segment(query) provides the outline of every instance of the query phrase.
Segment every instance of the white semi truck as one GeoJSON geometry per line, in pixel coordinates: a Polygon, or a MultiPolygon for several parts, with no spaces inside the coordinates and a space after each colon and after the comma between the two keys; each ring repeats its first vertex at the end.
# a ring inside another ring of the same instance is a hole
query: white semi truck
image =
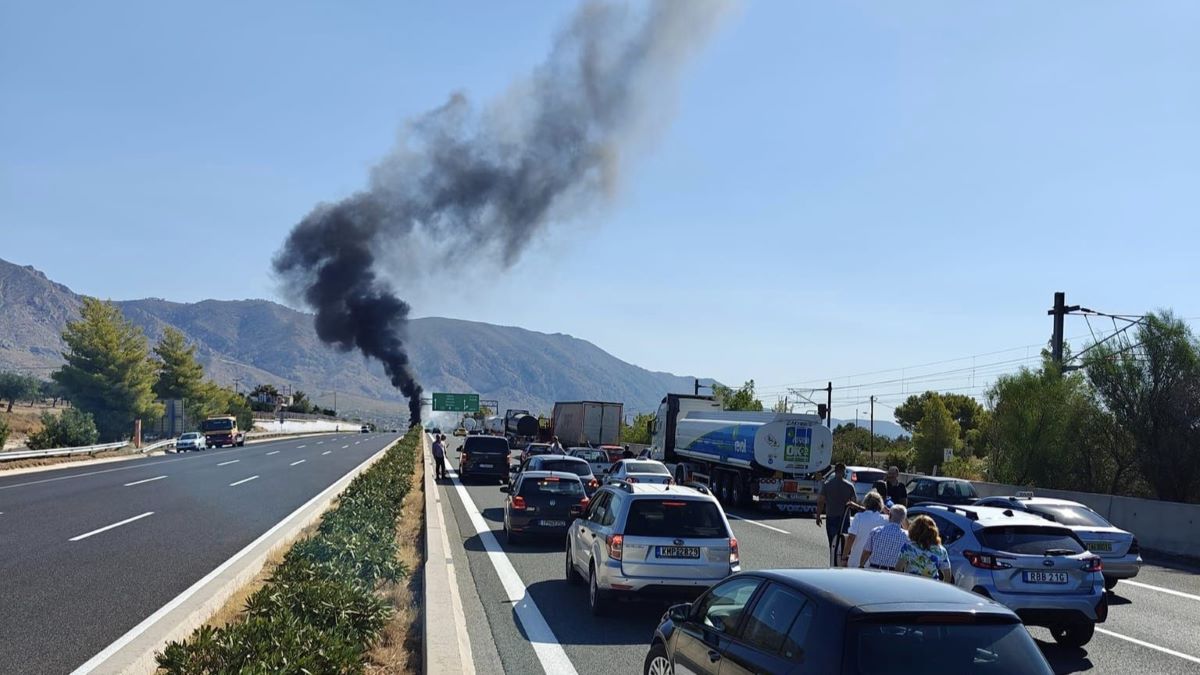
{"type": "Polygon", "coordinates": [[[753,504],[785,511],[804,512],[814,511],[821,484],[821,475],[830,465],[832,454],[832,433],[819,416],[769,412],[725,411],[713,397],[669,394],[662,400],[651,429],[651,457],[664,462],[671,468],[677,483],[697,482],[707,485],[724,504],[745,506],[753,504]]]}

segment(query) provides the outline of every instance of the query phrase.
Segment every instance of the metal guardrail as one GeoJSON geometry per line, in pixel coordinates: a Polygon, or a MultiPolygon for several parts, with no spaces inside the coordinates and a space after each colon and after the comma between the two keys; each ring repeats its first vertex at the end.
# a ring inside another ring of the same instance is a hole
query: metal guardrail
{"type": "Polygon", "coordinates": [[[56,449],[27,451],[5,452],[0,453],[0,461],[61,456],[69,456],[75,454],[94,454],[98,452],[125,447],[129,442],[122,441],[112,443],[56,449]]]}
{"type": "Polygon", "coordinates": [[[146,453],[157,449],[176,445],[175,444],[177,439],[171,438],[146,445],[141,448],[141,453],[146,453]]]}

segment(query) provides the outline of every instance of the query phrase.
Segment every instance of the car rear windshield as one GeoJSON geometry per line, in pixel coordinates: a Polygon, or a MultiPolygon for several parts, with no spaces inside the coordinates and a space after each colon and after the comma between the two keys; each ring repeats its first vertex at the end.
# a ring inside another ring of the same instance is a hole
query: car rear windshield
{"type": "Polygon", "coordinates": [[[673,499],[644,499],[632,501],[624,532],[625,536],[716,538],[729,536],[717,505],[708,501],[673,499]]]}
{"type": "Polygon", "coordinates": [[[532,455],[549,454],[550,450],[549,445],[529,445],[526,450],[528,454],[532,455]]]}
{"type": "Polygon", "coordinates": [[[509,454],[509,448],[507,440],[503,438],[484,436],[469,437],[465,442],[464,450],[470,453],[496,453],[509,454]]]}
{"type": "Polygon", "coordinates": [[[955,673],[1021,675],[1047,675],[1052,672],[1025,628],[1020,623],[988,624],[961,623],[936,624],[916,620],[902,623],[854,623],[846,645],[846,655],[851,667],[846,671],[863,675],[899,675],[913,673],[955,673]]]}
{"type": "Polygon", "coordinates": [[[669,470],[662,464],[655,462],[640,462],[634,461],[626,463],[626,472],[637,474],[651,474],[670,475],[669,470]]]}
{"type": "Polygon", "coordinates": [[[1045,555],[1049,550],[1066,554],[1076,554],[1084,552],[1084,547],[1071,531],[1062,528],[1034,526],[1013,526],[987,527],[978,533],[979,542],[985,547],[994,550],[1019,554],[1045,555]]]}
{"type": "Polygon", "coordinates": [[[530,497],[538,495],[555,495],[584,496],[584,490],[580,482],[576,479],[570,479],[555,477],[523,480],[519,493],[522,497],[530,497]]]}
{"type": "Polygon", "coordinates": [[[1039,515],[1044,514],[1049,515],[1055,522],[1068,526],[1099,527],[1111,527],[1111,524],[1098,514],[1091,510],[1081,506],[1065,505],[1054,505],[1038,504],[1028,506],[1030,511],[1039,515]]]}
{"type": "Polygon", "coordinates": [[[608,455],[604,451],[594,450],[588,450],[586,451],[578,451],[571,453],[575,456],[590,462],[608,462],[608,455]]]}
{"type": "Polygon", "coordinates": [[[873,471],[865,470],[851,471],[847,470],[850,474],[849,478],[854,482],[872,484],[877,481],[886,479],[886,472],[880,471],[873,471]]]}
{"type": "Polygon", "coordinates": [[[580,460],[558,460],[549,460],[538,463],[538,470],[551,471],[568,472],[583,476],[591,475],[592,472],[590,466],[586,461],[580,460]]]}

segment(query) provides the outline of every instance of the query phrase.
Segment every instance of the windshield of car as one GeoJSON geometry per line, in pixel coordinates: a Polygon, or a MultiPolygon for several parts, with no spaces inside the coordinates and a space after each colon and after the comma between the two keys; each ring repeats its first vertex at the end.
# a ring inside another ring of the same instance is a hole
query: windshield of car
{"type": "Polygon", "coordinates": [[[1056,551],[1065,554],[1076,554],[1085,552],[1084,546],[1072,532],[1064,528],[1020,525],[988,527],[978,533],[979,542],[985,547],[993,550],[1019,554],[1045,555],[1047,551],[1056,551]]]}
{"type": "Polygon", "coordinates": [[[592,471],[590,466],[586,461],[578,460],[557,459],[542,461],[537,466],[538,470],[568,472],[583,476],[591,475],[592,471]]]}
{"type": "Polygon", "coordinates": [[[181,440],[193,440],[199,437],[201,435],[197,432],[187,432],[181,435],[181,440]]]}
{"type": "Polygon", "coordinates": [[[471,453],[498,453],[509,454],[509,448],[507,440],[499,437],[483,436],[472,436],[467,439],[464,444],[464,451],[471,453]]]}
{"type": "Polygon", "coordinates": [[[939,482],[937,494],[941,497],[957,497],[972,498],[977,496],[973,487],[969,482],[956,480],[939,482]]]}
{"type": "Polygon", "coordinates": [[[229,418],[221,418],[206,420],[202,423],[202,429],[205,431],[214,431],[231,430],[234,426],[234,420],[229,418]]]}
{"type": "Polygon", "coordinates": [[[625,469],[626,473],[635,474],[647,474],[670,475],[669,471],[662,463],[644,461],[640,462],[636,461],[626,462],[625,469]]]}
{"type": "Polygon", "coordinates": [[[556,477],[548,477],[544,478],[530,479],[523,480],[519,492],[520,496],[529,497],[540,495],[555,495],[584,496],[584,490],[579,480],[556,477]]]}
{"type": "Polygon", "coordinates": [[[571,454],[588,462],[608,462],[608,455],[604,451],[596,450],[582,450],[578,451],[573,451],[571,454]]]}
{"type": "Polygon", "coordinates": [[[1026,508],[1031,512],[1041,515],[1049,515],[1055,522],[1068,526],[1099,527],[1111,527],[1110,523],[1097,513],[1085,507],[1072,505],[1029,504],[1026,508]]]}
{"type": "Polygon", "coordinates": [[[1052,672],[1025,628],[1019,623],[988,624],[966,623],[951,623],[941,624],[912,620],[897,623],[889,622],[852,623],[849,637],[846,642],[846,656],[850,666],[847,672],[869,675],[905,675],[911,673],[984,673],[1024,675],[1047,675],[1052,672]]]}
{"type": "Polygon", "coordinates": [[[713,538],[729,536],[717,505],[708,501],[673,499],[636,499],[632,503],[626,524],[624,534],[628,536],[713,538]]]}
{"type": "Polygon", "coordinates": [[[550,451],[550,446],[547,444],[532,444],[527,447],[526,452],[530,455],[548,454],[550,451]]]}

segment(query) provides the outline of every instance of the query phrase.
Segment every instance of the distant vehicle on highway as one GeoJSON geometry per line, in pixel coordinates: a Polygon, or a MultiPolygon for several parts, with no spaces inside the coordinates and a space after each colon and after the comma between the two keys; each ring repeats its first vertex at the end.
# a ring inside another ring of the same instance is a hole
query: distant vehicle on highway
{"type": "Polygon", "coordinates": [[[361,433],[370,433],[371,430],[369,425],[361,425],[360,432],[361,433]]]}
{"type": "MultiPolygon", "coordinates": [[[[439,427],[435,427],[431,429],[430,433],[436,436],[436,435],[440,435],[442,433],[440,428],[439,427]]],[[[393,429],[393,432],[397,431],[393,429]]]]}
{"type": "Polygon", "coordinates": [[[510,477],[509,447],[507,440],[502,437],[479,435],[468,435],[460,449],[459,476],[463,482],[473,479],[481,478],[491,480],[493,484],[497,481],[508,482],[510,477]]]}
{"type": "Polygon", "coordinates": [[[958,505],[969,505],[974,503],[978,498],[976,491],[969,481],[950,477],[928,476],[920,476],[912,479],[906,484],[908,507],[924,503],[958,505]]]}
{"type": "Polygon", "coordinates": [[[1096,624],[1106,621],[1108,607],[1100,558],[1089,552],[1073,530],[1032,514],[1009,508],[925,504],[908,509],[909,519],[926,514],[934,520],[950,559],[954,585],[1000,602],[1016,612],[1027,625],[1046,626],[1058,644],[1076,648],[1087,644],[1093,636],[1096,624]]]}
{"type": "Polygon", "coordinates": [[[571,524],[566,538],[565,557],[565,577],[572,584],[588,583],[588,606],[594,615],[603,615],[615,598],[672,597],[693,598],[710,585],[741,569],[738,545],[721,506],[713,496],[685,487],[621,482],[607,484],[593,495],[587,511],[571,524]]]}
{"type": "Polygon", "coordinates": [[[206,449],[206,443],[204,435],[198,432],[186,432],[177,439],[175,446],[177,452],[194,451],[201,451],[206,449]]]}
{"type": "Polygon", "coordinates": [[[733,672],[781,674],[958,673],[1009,675],[1049,675],[1053,671],[1016,614],[1000,604],[954,587],[915,576],[870,570],[797,569],[744,572],[720,582],[693,602],[671,607],[655,631],[644,664],[644,675],[675,673],[713,674],[733,672]]]}
{"type": "MultiPolygon", "coordinates": [[[[862,466],[847,466],[844,478],[853,484],[856,494],[856,501],[861,504],[863,499],[867,493],[871,491],[874,483],[881,480],[886,480],[887,472],[877,468],[862,466]]],[[[888,495],[881,495],[886,499],[888,495]]]]}
{"type": "Polygon", "coordinates": [[[452,432],[452,436],[458,437],[462,437],[467,435],[467,431],[465,428],[459,427],[452,432]]]}
{"type": "Polygon", "coordinates": [[[480,429],[471,429],[467,431],[467,436],[475,436],[484,435],[484,430],[480,429]]]}
{"type": "Polygon", "coordinates": [[[1089,551],[1099,556],[1103,562],[1103,574],[1106,589],[1113,589],[1120,579],[1129,579],[1138,575],[1142,562],[1139,545],[1135,536],[1129,532],[1116,527],[1095,511],[1083,504],[1068,500],[1033,496],[1032,493],[1020,493],[1016,496],[999,496],[980,499],[974,506],[990,506],[1025,511],[1070,528],[1077,534],[1089,551]]]}
{"type": "Polygon", "coordinates": [[[550,421],[551,433],[567,446],[593,446],[614,445],[618,443],[623,414],[623,404],[619,402],[581,401],[572,402],[555,402],[550,421]]]}
{"type": "Polygon", "coordinates": [[[579,476],[569,472],[549,471],[526,471],[519,476],[513,486],[501,487],[502,492],[510,494],[505,504],[504,527],[507,543],[518,544],[528,536],[545,535],[563,536],[569,526],[588,505],[589,501],[579,476]]]}
{"type": "Polygon", "coordinates": [[[218,416],[206,419],[201,425],[207,447],[238,446],[245,446],[245,433],[238,428],[236,416],[218,416]]]}
{"type": "Polygon", "coordinates": [[[627,481],[633,483],[645,483],[665,485],[675,483],[670,471],[663,463],[653,460],[623,459],[612,464],[605,476],[606,481],[627,481]]]}
{"type": "Polygon", "coordinates": [[[592,469],[593,474],[599,479],[602,479],[607,473],[612,463],[618,460],[610,459],[609,455],[602,449],[595,449],[584,447],[573,447],[568,449],[568,455],[579,458],[588,462],[592,469]]]}
{"type": "Polygon", "coordinates": [[[597,448],[605,452],[609,458],[610,463],[618,461],[623,458],[625,449],[623,446],[617,445],[602,445],[597,448]]]}
{"type": "Polygon", "coordinates": [[[580,458],[557,454],[547,454],[543,455],[536,455],[525,460],[515,469],[516,473],[513,479],[514,484],[524,472],[530,471],[544,471],[565,472],[579,477],[584,486],[586,492],[589,496],[598,489],[599,483],[589,463],[580,458]]]}
{"type": "Polygon", "coordinates": [[[531,457],[538,455],[551,454],[551,445],[548,443],[528,443],[525,447],[521,455],[521,461],[523,462],[531,457]]]}

